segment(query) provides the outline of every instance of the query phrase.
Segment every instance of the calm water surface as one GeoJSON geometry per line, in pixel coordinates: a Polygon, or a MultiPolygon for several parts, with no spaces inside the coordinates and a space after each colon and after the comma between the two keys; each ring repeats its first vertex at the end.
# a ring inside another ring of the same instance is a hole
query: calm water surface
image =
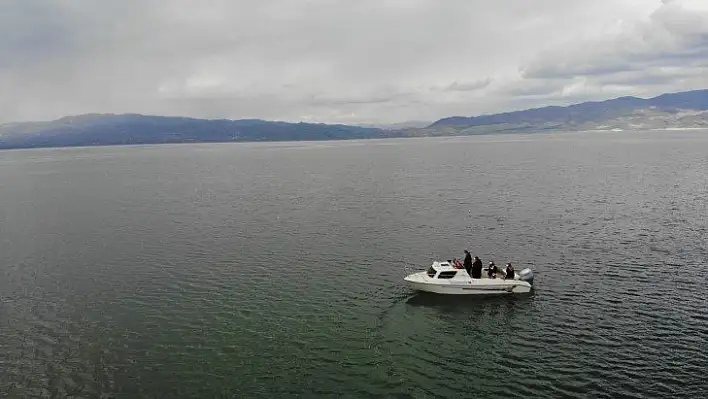
{"type": "Polygon", "coordinates": [[[708,398],[708,131],[691,132],[583,133],[312,143],[224,144],[36,150],[0,152],[0,396],[17,397],[318,397],[609,397],[708,398]],[[401,281],[407,270],[426,268],[433,259],[461,256],[465,247],[486,261],[532,268],[537,272],[535,293],[524,297],[487,299],[430,297],[412,292],[401,281]]]}

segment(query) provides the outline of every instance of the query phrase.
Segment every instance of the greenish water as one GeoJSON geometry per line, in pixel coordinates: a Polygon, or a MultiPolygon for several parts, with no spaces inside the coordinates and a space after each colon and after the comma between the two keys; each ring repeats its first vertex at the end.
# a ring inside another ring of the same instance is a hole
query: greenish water
{"type": "Polygon", "coordinates": [[[318,397],[708,397],[708,265],[708,135],[704,131],[486,136],[482,137],[312,143],[231,144],[65,149],[0,152],[0,396],[17,397],[318,397]],[[538,274],[534,294],[515,298],[445,298],[416,294],[403,285],[405,270],[424,269],[433,260],[460,256],[466,247],[483,259],[533,268],[538,274]]]}

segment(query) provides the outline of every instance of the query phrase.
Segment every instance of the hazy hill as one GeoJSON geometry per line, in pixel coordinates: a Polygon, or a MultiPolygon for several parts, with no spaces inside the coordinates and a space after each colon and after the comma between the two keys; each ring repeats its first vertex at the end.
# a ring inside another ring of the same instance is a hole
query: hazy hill
{"type": "Polygon", "coordinates": [[[450,117],[439,120],[426,128],[426,130],[447,131],[445,130],[463,131],[483,127],[488,131],[519,130],[565,130],[620,129],[624,130],[639,129],[656,129],[676,127],[708,127],[708,90],[696,90],[687,92],[664,94],[657,97],[646,99],[634,97],[624,97],[598,102],[586,102],[565,107],[551,106],[520,111],[470,117],[450,117]]]}
{"type": "Polygon", "coordinates": [[[15,123],[0,125],[0,149],[102,145],[204,142],[321,140],[460,135],[557,130],[561,131],[578,130],[617,129],[626,130],[680,128],[708,128],[708,89],[666,94],[648,99],[625,97],[596,102],[587,102],[564,107],[554,106],[482,116],[445,118],[420,129],[418,122],[406,123],[395,128],[391,126],[358,126],[277,122],[253,119],[239,120],[210,120],[180,117],[148,116],[133,114],[92,114],[68,117],[48,122],[15,123]]]}
{"type": "Polygon", "coordinates": [[[376,129],[342,125],[275,122],[259,120],[211,120],[177,117],[149,116],[130,114],[121,115],[105,114],[92,114],[62,118],[56,121],[7,124],[0,126],[0,148],[25,148],[100,145],[172,143],[197,142],[264,141],[313,140],[380,138],[380,130],[376,129]]]}
{"type": "Polygon", "coordinates": [[[427,127],[431,125],[431,121],[406,121],[402,122],[386,124],[356,124],[356,126],[364,127],[375,128],[386,130],[397,130],[411,128],[422,128],[427,127]]]}

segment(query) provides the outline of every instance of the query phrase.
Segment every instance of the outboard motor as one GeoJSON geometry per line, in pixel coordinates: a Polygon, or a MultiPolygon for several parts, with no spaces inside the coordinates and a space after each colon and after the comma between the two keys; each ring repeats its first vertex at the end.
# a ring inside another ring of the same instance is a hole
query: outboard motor
{"type": "Polygon", "coordinates": [[[529,268],[525,268],[519,272],[519,280],[528,282],[529,284],[533,284],[534,275],[533,271],[529,268]]]}

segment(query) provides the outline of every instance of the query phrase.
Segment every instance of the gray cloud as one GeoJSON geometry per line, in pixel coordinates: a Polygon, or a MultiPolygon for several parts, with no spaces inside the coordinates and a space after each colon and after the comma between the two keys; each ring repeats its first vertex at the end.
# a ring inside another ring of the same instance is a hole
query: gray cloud
{"type": "Polygon", "coordinates": [[[520,68],[521,81],[519,87],[526,85],[545,87],[546,81],[550,90],[554,82],[563,81],[562,87],[545,92],[545,100],[559,100],[596,99],[610,95],[654,95],[662,92],[708,87],[708,4],[702,1],[680,0],[664,0],[644,19],[618,25],[612,33],[581,41],[574,41],[548,50],[520,68]]]}
{"type": "Polygon", "coordinates": [[[219,118],[258,118],[334,122],[385,122],[504,111],[518,107],[627,94],[649,94],[708,86],[705,67],[708,60],[708,10],[701,0],[537,0],[533,2],[470,0],[215,0],[198,4],[190,0],[3,0],[0,9],[0,122],[47,119],[88,112],[132,112],[219,118]]]}
{"type": "Polygon", "coordinates": [[[444,90],[455,91],[474,91],[482,89],[488,87],[492,81],[491,78],[480,79],[480,80],[465,82],[458,82],[456,81],[451,83],[451,84],[444,88],[444,90]]]}
{"type": "Polygon", "coordinates": [[[698,67],[692,68],[688,66],[682,67],[649,67],[643,70],[627,71],[603,75],[595,77],[593,81],[600,85],[619,85],[640,86],[663,85],[670,85],[682,80],[700,76],[706,74],[708,71],[705,67],[698,67]]]}

